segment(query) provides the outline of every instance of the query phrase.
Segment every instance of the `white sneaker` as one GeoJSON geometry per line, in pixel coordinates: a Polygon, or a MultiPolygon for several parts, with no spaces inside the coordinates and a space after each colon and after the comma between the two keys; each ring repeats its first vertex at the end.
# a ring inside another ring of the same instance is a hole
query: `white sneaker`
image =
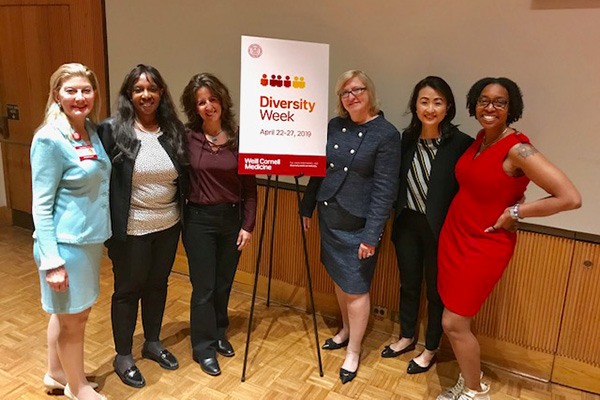
{"type": "MultiPolygon", "coordinates": [[[[459,374],[458,380],[454,386],[445,390],[439,395],[438,395],[436,400],[457,400],[463,391],[465,387],[464,379],[462,375],[463,374],[459,374]]],[[[480,379],[484,378],[483,377],[483,373],[481,370],[480,375],[480,379]]]]}
{"type": "Polygon", "coordinates": [[[481,382],[480,384],[483,390],[479,391],[472,390],[465,387],[462,392],[458,398],[458,400],[490,400],[489,392],[490,388],[488,384],[481,382]]]}

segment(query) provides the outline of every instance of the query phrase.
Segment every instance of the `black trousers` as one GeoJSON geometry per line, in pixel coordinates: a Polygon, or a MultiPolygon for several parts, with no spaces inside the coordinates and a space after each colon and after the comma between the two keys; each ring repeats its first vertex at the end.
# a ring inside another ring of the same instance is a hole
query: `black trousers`
{"type": "Polygon", "coordinates": [[[112,240],[108,241],[108,254],[113,263],[114,283],[114,293],[112,297],[111,314],[114,341],[116,350],[119,355],[131,355],[133,338],[138,312],[138,304],[141,299],[142,320],[145,341],[158,341],[160,333],[166,300],[169,275],[172,269],[178,243],[181,227],[178,222],[175,226],[162,231],[139,236],[128,235],[126,241],[112,240]]]}
{"type": "Polygon", "coordinates": [[[232,285],[241,252],[237,250],[236,242],[241,226],[241,216],[238,203],[225,203],[205,206],[192,204],[186,205],[183,241],[188,259],[190,278],[192,289],[190,313],[191,343],[194,357],[202,359],[216,356],[216,340],[226,339],[226,331],[229,325],[228,313],[227,309],[232,285]]]}
{"type": "Polygon", "coordinates": [[[425,215],[405,208],[396,219],[395,224],[396,233],[394,242],[400,275],[400,324],[402,337],[410,338],[415,336],[417,322],[419,311],[422,282],[425,277],[428,305],[428,317],[425,348],[432,351],[438,349],[443,330],[441,321],[444,307],[437,289],[437,256],[438,244],[434,234],[429,225],[425,215]]]}

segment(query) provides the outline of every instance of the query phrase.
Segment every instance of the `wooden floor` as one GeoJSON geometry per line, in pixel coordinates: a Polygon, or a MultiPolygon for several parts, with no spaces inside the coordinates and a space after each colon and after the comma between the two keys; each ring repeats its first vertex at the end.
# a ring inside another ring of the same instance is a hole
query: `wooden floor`
{"type": "MultiPolygon", "coordinates": [[[[179,358],[181,367],[176,371],[165,371],[155,363],[139,357],[143,338],[141,331],[137,329],[134,340],[134,356],[148,383],[144,389],[133,389],[121,383],[111,367],[114,354],[110,321],[110,303],[112,276],[109,261],[105,258],[102,271],[101,295],[91,314],[86,333],[86,370],[100,386],[100,391],[111,399],[320,399],[434,399],[443,387],[453,384],[458,372],[456,361],[443,358],[429,373],[412,376],[405,374],[407,363],[417,352],[407,354],[395,359],[382,359],[379,355],[381,348],[393,339],[389,335],[369,329],[364,343],[363,356],[357,378],[345,386],[339,382],[338,373],[345,351],[322,352],[324,376],[319,377],[311,315],[274,303],[268,309],[262,300],[257,302],[246,381],[240,382],[251,296],[235,289],[230,302],[230,339],[237,351],[236,357],[219,359],[223,374],[217,377],[211,377],[203,373],[191,357],[188,320],[190,287],[186,276],[172,273],[162,335],[164,344],[179,358]]],[[[31,232],[17,228],[0,227],[0,399],[48,399],[41,381],[46,367],[45,331],[48,317],[40,308],[38,274],[31,255],[31,232]]],[[[483,368],[494,399],[600,400],[599,396],[555,385],[527,379],[500,370],[483,368]]],[[[318,327],[321,342],[336,332],[336,322],[318,317],[318,327]]]]}

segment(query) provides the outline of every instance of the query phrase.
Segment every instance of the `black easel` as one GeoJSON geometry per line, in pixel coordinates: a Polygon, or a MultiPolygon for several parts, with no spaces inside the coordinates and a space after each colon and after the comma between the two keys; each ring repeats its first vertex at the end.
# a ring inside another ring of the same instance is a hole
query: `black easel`
{"type": "MultiPolygon", "coordinates": [[[[258,253],[256,258],[254,284],[250,311],[245,351],[241,381],[245,382],[247,362],[254,310],[257,288],[260,264],[262,253],[262,246],[264,241],[265,227],[270,188],[271,186],[271,175],[268,175],[261,226],[261,230],[258,247],[258,253]]],[[[307,274],[307,280],[310,297],[310,303],[312,314],[319,370],[320,377],[324,377],[320,350],[312,286],[312,281],[309,264],[306,237],[303,227],[302,218],[299,212],[299,222],[302,235],[303,249],[307,274]]],[[[273,213],[273,218],[271,228],[272,235],[271,236],[268,279],[268,284],[266,306],[270,306],[270,292],[272,273],[272,267],[277,204],[277,198],[279,186],[279,177],[277,174],[275,182],[275,187],[273,213]]],[[[298,176],[295,177],[295,188],[298,206],[300,206],[300,192],[298,176]]]]}

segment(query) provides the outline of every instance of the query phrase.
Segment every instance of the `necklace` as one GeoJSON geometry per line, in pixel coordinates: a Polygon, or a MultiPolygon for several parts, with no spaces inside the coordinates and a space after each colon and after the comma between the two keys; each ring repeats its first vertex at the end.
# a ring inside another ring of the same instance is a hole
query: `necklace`
{"type": "Polygon", "coordinates": [[[217,141],[219,136],[223,131],[221,128],[216,134],[212,135],[211,134],[205,133],[205,137],[210,140],[213,144],[216,144],[217,141]]]}
{"type": "Polygon", "coordinates": [[[134,123],[137,128],[138,129],[143,132],[145,133],[154,134],[158,133],[160,131],[160,127],[157,123],[153,125],[154,129],[150,130],[145,128],[136,118],[134,122],[134,123]]]}
{"type": "Polygon", "coordinates": [[[486,144],[486,137],[485,134],[482,141],[481,150],[483,150],[489,147],[500,140],[505,134],[508,130],[509,128],[508,126],[502,131],[503,132],[499,135],[492,141],[488,144],[487,142],[486,144]]]}

